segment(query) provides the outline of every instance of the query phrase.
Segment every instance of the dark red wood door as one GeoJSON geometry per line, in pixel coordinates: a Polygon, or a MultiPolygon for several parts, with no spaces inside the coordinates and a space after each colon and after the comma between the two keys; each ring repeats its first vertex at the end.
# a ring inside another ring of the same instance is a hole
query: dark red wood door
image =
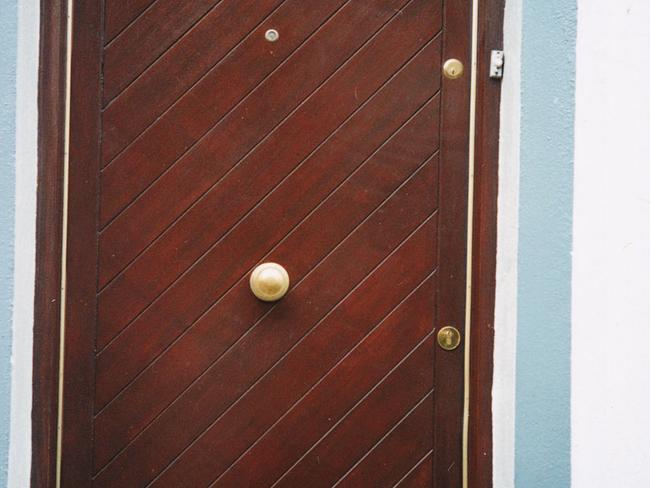
{"type": "Polygon", "coordinates": [[[422,486],[461,487],[464,347],[448,352],[436,346],[436,330],[450,324],[463,331],[465,298],[469,73],[453,80],[442,77],[442,61],[456,57],[469,66],[469,2],[446,0],[154,0],[75,2],[72,65],[63,421],[61,476],[63,486],[134,487],[156,486],[347,487],[422,486]],[[259,301],[250,290],[249,277],[254,266],[267,261],[283,264],[292,280],[288,295],[274,303],[259,301]]]}

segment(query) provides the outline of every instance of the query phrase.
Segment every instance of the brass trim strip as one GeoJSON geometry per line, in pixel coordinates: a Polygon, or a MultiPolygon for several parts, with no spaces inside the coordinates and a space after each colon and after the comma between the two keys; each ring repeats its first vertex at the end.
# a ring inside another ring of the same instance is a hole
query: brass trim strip
{"type": "Polygon", "coordinates": [[[72,35],[73,7],[74,0],[68,0],[66,16],[66,71],[64,131],[63,176],[62,218],[61,275],[60,306],[60,320],[58,392],[56,462],[56,473],[55,484],[57,488],[61,488],[62,435],[63,423],[63,403],[65,336],[66,304],[66,274],[67,252],[68,208],[69,173],[70,126],[71,90],[72,35]]]}
{"type": "Polygon", "coordinates": [[[472,276],[473,247],[474,185],[475,156],[476,114],[477,82],[478,26],[478,4],[480,0],[472,1],[471,56],[470,108],[469,134],[468,175],[468,205],[467,228],[466,294],[465,313],[464,382],[463,423],[462,458],[462,488],[468,488],[469,423],[470,389],[470,359],[472,276]]]}

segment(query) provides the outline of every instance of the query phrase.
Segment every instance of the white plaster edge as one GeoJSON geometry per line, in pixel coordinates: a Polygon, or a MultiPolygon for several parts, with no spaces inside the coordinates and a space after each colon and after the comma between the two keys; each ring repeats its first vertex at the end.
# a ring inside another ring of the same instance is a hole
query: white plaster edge
{"type": "Polygon", "coordinates": [[[14,287],[12,332],[10,432],[8,481],[8,488],[24,488],[30,485],[31,457],[32,364],[35,258],[36,195],[37,176],[38,92],[40,4],[38,0],[18,0],[18,31],[16,89],[16,192],[15,215],[14,270],[14,287]]]}
{"type": "Polygon", "coordinates": [[[504,15],[504,41],[505,65],[501,99],[499,155],[499,185],[497,231],[497,257],[496,274],[494,367],[492,401],[493,429],[493,486],[500,488],[515,488],[515,384],[517,315],[517,266],[518,244],[520,131],[520,72],[522,17],[522,0],[507,0],[504,15]]]}

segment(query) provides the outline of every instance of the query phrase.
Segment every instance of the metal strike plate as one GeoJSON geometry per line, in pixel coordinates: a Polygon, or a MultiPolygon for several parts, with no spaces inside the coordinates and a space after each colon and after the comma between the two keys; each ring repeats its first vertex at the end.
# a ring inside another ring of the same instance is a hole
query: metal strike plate
{"type": "Polygon", "coordinates": [[[489,78],[500,79],[503,77],[504,52],[500,50],[491,50],[490,71],[489,78]]]}

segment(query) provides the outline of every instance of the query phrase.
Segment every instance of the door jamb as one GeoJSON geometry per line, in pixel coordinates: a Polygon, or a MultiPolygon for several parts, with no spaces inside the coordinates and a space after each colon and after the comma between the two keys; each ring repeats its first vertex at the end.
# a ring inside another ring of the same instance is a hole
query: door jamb
{"type": "Polygon", "coordinates": [[[470,393],[468,455],[468,486],[474,488],[492,488],[492,402],[495,292],[496,279],[497,211],[500,107],[501,81],[489,78],[491,49],[503,49],[503,24],[505,0],[480,0],[479,7],[476,110],[475,131],[473,229],[472,256],[471,322],[469,388],[470,393]]]}
{"type": "MultiPolygon", "coordinates": [[[[56,487],[58,390],[59,386],[61,264],[64,197],[64,151],[66,122],[65,113],[67,74],[66,65],[68,0],[41,0],[39,90],[37,219],[36,224],[36,267],[34,324],[31,487],[56,487]]],[[[472,488],[492,488],[492,417],[491,413],[494,331],[494,310],[496,267],[496,232],[497,210],[500,82],[488,78],[490,51],[502,47],[504,0],[481,0],[479,6],[475,146],[472,263],[473,285],[471,291],[470,367],[469,376],[468,486],[472,488]]]]}
{"type": "Polygon", "coordinates": [[[65,112],[67,77],[66,63],[68,50],[67,31],[68,0],[42,0],[40,11],[40,29],[38,99],[38,149],[35,285],[33,337],[33,383],[31,487],[54,487],[56,482],[58,406],[61,306],[60,302],[62,269],[63,179],[66,117],[65,112]]]}

